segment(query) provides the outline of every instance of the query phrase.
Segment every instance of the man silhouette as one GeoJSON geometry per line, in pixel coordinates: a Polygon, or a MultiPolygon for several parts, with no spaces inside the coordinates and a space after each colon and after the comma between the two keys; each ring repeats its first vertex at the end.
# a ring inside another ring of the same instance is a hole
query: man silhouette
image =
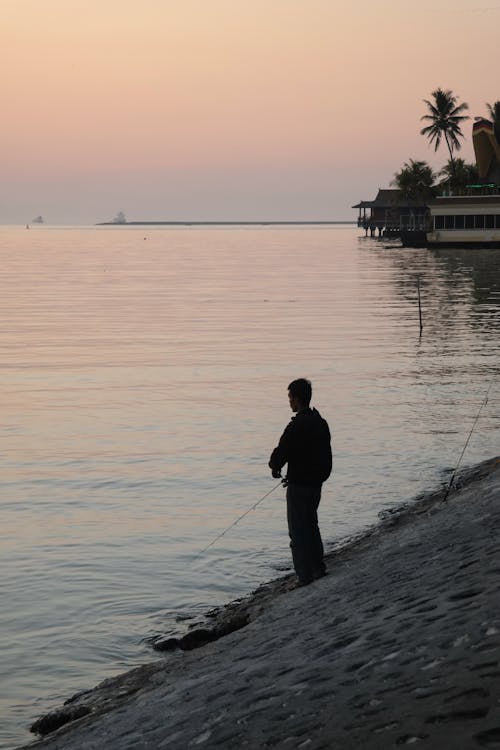
{"type": "Polygon", "coordinates": [[[317,512],[321,497],[322,484],[330,475],[332,467],[331,435],[328,424],[315,408],[309,408],[313,389],[309,380],[301,378],[293,381],[288,387],[288,394],[290,406],[295,415],[285,429],[276,448],[272,452],[269,462],[273,477],[280,478],[283,465],[287,464],[286,484],[287,488],[287,519],[293,563],[299,585],[306,585],[327,574],[323,558],[324,552],[318,521],[317,512]]]}

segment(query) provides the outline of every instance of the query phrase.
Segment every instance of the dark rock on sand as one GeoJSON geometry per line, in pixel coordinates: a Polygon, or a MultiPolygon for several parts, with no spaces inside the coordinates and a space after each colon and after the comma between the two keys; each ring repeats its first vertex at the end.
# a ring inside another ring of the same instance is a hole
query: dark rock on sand
{"type": "Polygon", "coordinates": [[[191,650],[205,645],[240,629],[249,623],[249,616],[244,613],[229,614],[219,611],[218,615],[219,619],[218,625],[210,629],[204,628],[193,629],[181,638],[172,637],[165,639],[158,639],[153,644],[153,649],[157,651],[172,651],[178,648],[185,651],[191,650]]]}
{"type": "Polygon", "coordinates": [[[33,733],[44,735],[49,734],[64,725],[91,713],[90,707],[82,704],[74,706],[69,705],[45,715],[35,722],[30,728],[33,733]]]}

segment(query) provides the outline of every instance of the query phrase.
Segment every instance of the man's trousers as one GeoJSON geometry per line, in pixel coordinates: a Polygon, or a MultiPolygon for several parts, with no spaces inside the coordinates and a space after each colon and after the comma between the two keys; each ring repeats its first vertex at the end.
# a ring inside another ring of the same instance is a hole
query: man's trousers
{"type": "Polygon", "coordinates": [[[323,560],[324,551],[318,523],[317,512],[321,497],[321,486],[306,486],[289,483],[287,487],[287,518],[294,569],[301,583],[308,583],[325,574],[325,566],[323,560]]]}

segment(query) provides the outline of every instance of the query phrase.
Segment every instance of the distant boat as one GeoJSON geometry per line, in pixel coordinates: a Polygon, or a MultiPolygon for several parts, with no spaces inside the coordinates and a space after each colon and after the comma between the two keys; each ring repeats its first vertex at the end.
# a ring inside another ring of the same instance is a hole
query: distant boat
{"type": "Polygon", "coordinates": [[[43,224],[44,222],[44,220],[42,216],[40,215],[31,220],[33,225],[34,224],[43,224]]]}

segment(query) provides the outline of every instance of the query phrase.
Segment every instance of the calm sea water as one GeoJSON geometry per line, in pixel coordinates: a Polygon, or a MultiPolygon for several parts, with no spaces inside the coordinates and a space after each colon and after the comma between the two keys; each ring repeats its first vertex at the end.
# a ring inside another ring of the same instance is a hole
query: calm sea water
{"type": "Polygon", "coordinates": [[[28,723],[69,696],[131,666],[156,658],[147,642],[153,635],[184,631],[190,619],[251,590],[290,566],[283,490],[279,488],[204,554],[199,551],[276,484],[267,469],[268,457],[290,415],[286,387],[290,380],[303,375],[312,379],[315,405],[329,421],[334,435],[335,473],[325,488],[319,516],[327,548],[376,522],[379,513],[443,482],[457,462],[489,385],[493,382],[462,464],[471,464],[498,453],[499,441],[500,251],[410,250],[363,237],[353,225],[324,227],[140,228],[0,228],[0,391],[3,437],[0,458],[1,559],[0,662],[3,673],[0,701],[0,748],[9,748],[29,740],[28,723]],[[424,329],[419,337],[416,277],[421,276],[424,329]]]}

